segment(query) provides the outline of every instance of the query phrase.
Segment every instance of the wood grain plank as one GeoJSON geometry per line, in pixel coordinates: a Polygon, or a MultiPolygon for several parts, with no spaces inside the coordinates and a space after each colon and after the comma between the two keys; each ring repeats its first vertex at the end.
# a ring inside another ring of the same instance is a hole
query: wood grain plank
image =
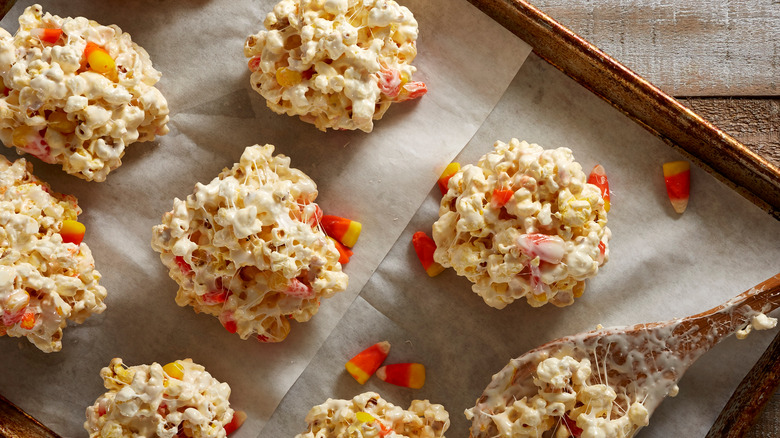
{"type": "Polygon", "coordinates": [[[775,392],[774,396],[769,401],[765,407],[763,412],[751,429],[745,434],[745,438],[777,438],[778,434],[780,434],[780,392],[775,392]]]}
{"type": "Polygon", "coordinates": [[[12,403],[0,395],[0,424],[0,438],[28,438],[32,437],[43,438],[59,438],[61,437],[34,419],[12,403]]]}
{"type": "MultiPolygon", "coordinates": [[[[778,333],[768,348],[741,382],[707,434],[705,438],[737,438],[750,435],[757,437],[765,437],[763,427],[766,419],[771,421],[765,414],[755,428],[751,428],[759,413],[772,398],[770,394],[775,392],[780,382],[780,363],[777,359],[780,355],[780,333],[778,333]]],[[[776,426],[777,415],[769,415],[774,418],[776,426]]],[[[771,414],[772,410],[763,412],[771,414]]],[[[773,432],[779,432],[776,428],[773,432]]]]}
{"type": "Polygon", "coordinates": [[[780,0],[745,0],[737,1],[715,0],[531,0],[534,5],[651,82],[669,94],[676,96],[776,96],[780,94],[780,0]]]}
{"type": "Polygon", "coordinates": [[[723,130],[775,165],[780,167],[780,98],[721,98],[713,97],[699,98],[683,97],[678,99],[682,103],[698,114],[723,130]]]}

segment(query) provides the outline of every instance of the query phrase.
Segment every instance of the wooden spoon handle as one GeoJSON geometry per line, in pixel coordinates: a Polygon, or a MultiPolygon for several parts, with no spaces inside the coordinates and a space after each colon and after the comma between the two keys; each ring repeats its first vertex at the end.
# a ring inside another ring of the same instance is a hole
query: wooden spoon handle
{"type": "Polygon", "coordinates": [[[703,313],[687,318],[682,325],[687,329],[692,328],[702,336],[699,341],[702,345],[698,346],[708,349],[716,344],[721,340],[746,326],[751,321],[752,317],[760,313],[767,313],[780,307],[780,273],[770,278],[723,304],[703,313]]]}
{"type": "Polygon", "coordinates": [[[780,272],[774,276],[757,285],[726,303],[718,308],[715,313],[728,315],[733,314],[741,316],[747,320],[741,324],[743,325],[753,316],[758,312],[763,313],[768,313],[780,306],[780,272]]]}

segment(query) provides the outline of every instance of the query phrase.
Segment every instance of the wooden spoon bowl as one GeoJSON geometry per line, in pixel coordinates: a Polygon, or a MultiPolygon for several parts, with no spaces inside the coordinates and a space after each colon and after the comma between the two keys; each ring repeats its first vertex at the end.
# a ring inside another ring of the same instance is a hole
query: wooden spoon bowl
{"type": "Polygon", "coordinates": [[[618,396],[613,405],[613,413],[619,416],[626,412],[631,404],[637,401],[642,403],[650,415],[665,397],[676,390],[676,384],[690,366],[703,354],[723,339],[750,324],[754,316],[780,308],[780,273],[773,277],[719,306],[700,314],[668,321],[596,330],[558,339],[541,346],[511,361],[506,367],[496,374],[471,411],[473,415],[470,436],[474,438],[484,438],[500,436],[492,417],[524,397],[532,398],[540,389],[532,382],[539,363],[548,358],[570,356],[577,360],[589,359],[600,382],[613,388],[618,396]]]}

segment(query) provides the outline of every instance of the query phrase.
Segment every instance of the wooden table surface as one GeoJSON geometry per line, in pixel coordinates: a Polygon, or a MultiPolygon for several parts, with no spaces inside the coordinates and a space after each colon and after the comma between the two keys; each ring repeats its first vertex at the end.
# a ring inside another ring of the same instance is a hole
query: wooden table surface
{"type": "MultiPolygon", "coordinates": [[[[654,84],[774,164],[780,167],[780,0],[530,0],[532,4],[654,84]]],[[[745,437],[751,438],[780,437],[780,392],[776,392],[745,437]]],[[[780,367],[779,358],[774,367],[780,367]]]]}

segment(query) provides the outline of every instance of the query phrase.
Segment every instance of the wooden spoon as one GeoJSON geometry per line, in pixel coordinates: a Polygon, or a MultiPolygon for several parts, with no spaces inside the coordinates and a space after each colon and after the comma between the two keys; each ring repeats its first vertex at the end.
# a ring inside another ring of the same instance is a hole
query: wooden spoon
{"type": "Polygon", "coordinates": [[[491,417],[524,397],[531,398],[540,391],[533,381],[538,364],[548,358],[570,356],[577,360],[588,359],[594,366],[594,374],[614,389],[618,396],[613,405],[613,414],[622,415],[635,400],[641,402],[650,415],[668,394],[675,391],[677,383],[687,369],[703,354],[723,339],[746,326],[757,314],[770,312],[780,306],[780,273],[723,304],[703,313],[670,321],[596,330],[558,339],[528,352],[512,361],[492,378],[491,382],[470,412],[473,416],[470,434],[472,438],[498,437],[499,433],[491,417]]]}

